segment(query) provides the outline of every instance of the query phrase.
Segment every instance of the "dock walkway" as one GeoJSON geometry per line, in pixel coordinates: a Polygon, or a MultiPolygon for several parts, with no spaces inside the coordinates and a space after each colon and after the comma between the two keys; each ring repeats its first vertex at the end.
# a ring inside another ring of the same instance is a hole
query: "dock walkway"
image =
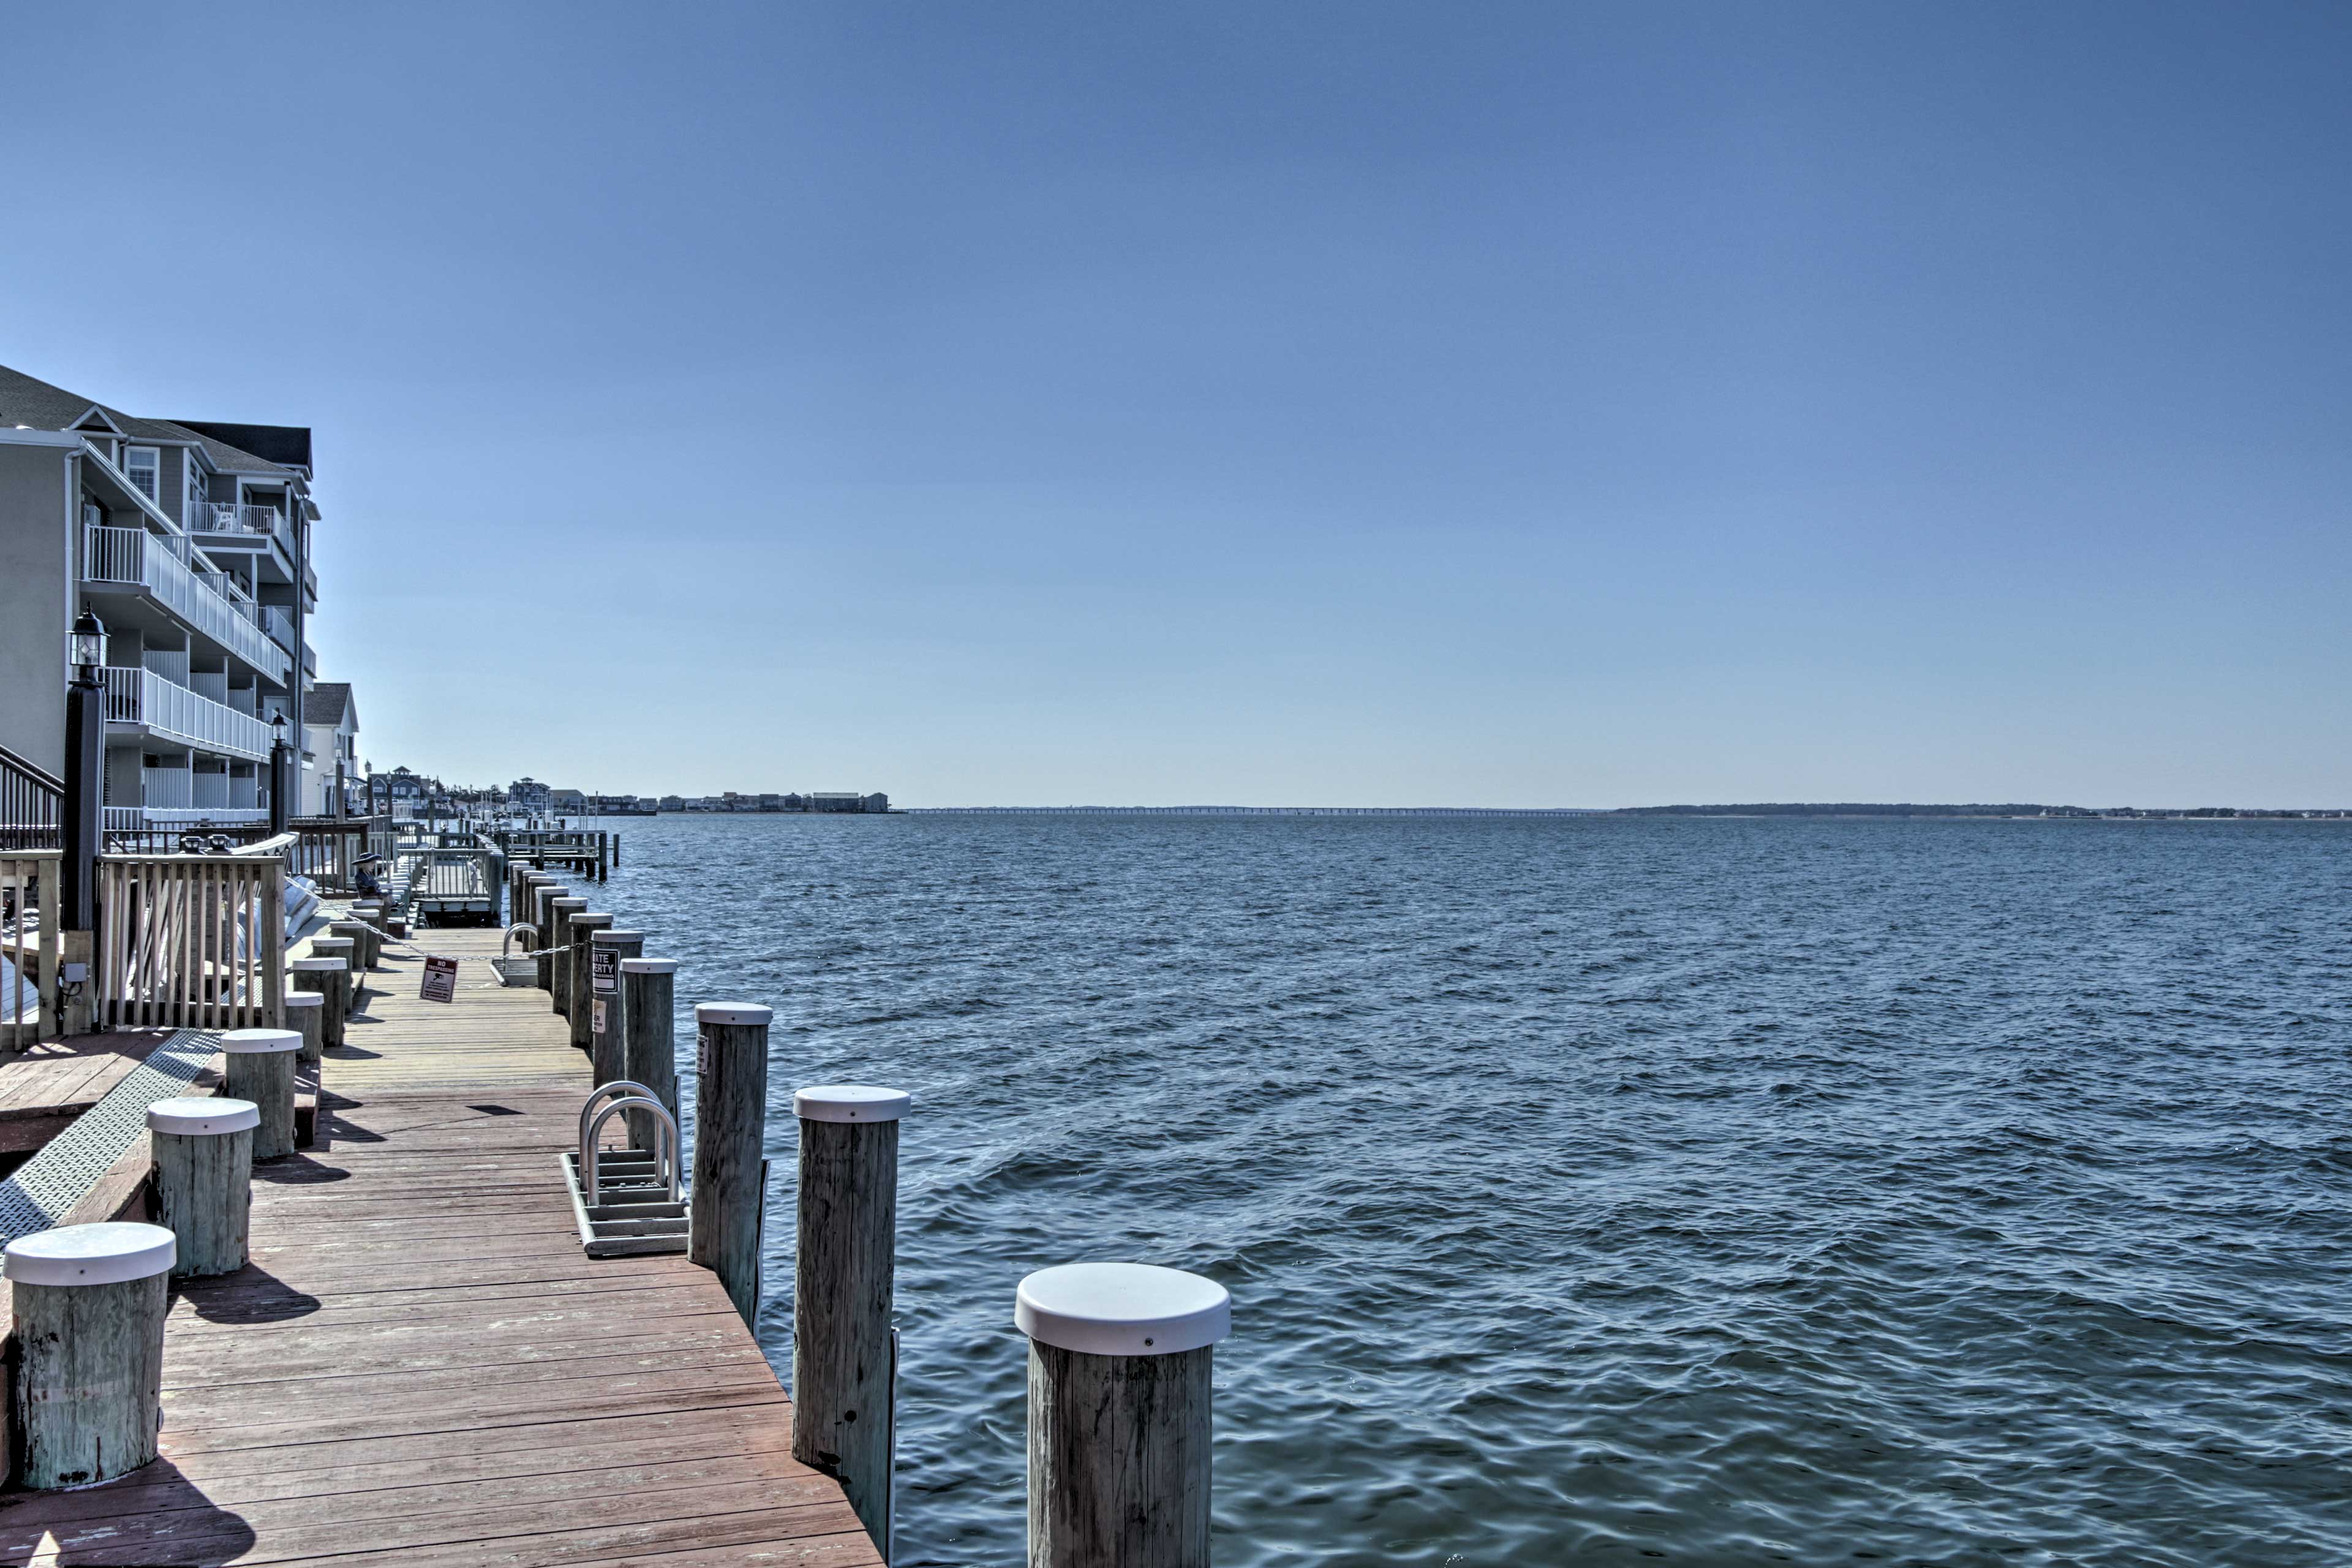
{"type": "Polygon", "coordinates": [[[773,1373],[714,1276],[677,1255],[589,1260],[577,1237],[557,1155],[572,1142],[589,1074],[541,991],[499,988],[485,959],[499,942],[494,931],[426,931],[410,946],[465,959],[455,1005],[421,1002],[416,958],[389,951],[346,1047],[327,1056],[320,1147],[256,1169],[249,1266],[176,1290],[166,1331],[162,1459],[130,1478],[82,1492],[0,1497],[0,1562],[71,1564],[327,1563],[346,1566],[799,1564],[799,1568],[877,1568],[881,1562],[835,1482],[790,1458],[790,1406],[773,1373]]]}

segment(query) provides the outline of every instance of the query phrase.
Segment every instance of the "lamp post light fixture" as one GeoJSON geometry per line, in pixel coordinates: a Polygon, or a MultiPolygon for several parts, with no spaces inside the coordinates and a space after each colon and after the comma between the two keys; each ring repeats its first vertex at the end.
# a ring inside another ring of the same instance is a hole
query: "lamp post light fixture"
{"type": "Polygon", "coordinates": [[[68,662],[73,669],[73,679],[76,683],[89,686],[100,685],[105,661],[108,638],[104,626],[90,609],[83,608],[68,634],[68,662]]]}
{"type": "Polygon", "coordinates": [[[293,788],[293,771],[290,766],[291,749],[289,741],[289,727],[286,714],[281,708],[271,718],[273,739],[270,753],[269,798],[269,832],[273,838],[286,831],[291,806],[289,797],[293,788]]]}

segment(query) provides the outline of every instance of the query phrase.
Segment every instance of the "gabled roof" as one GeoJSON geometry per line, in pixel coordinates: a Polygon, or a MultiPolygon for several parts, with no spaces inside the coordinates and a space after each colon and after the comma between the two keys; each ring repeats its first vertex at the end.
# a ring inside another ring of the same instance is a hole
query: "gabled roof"
{"type": "Polygon", "coordinates": [[[319,682],[304,695],[303,721],[306,725],[331,727],[342,725],[348,713],[356,728],[355,708],[352,701],[351,683],[319,682]]]}
{"type": "Polygon", "coordinates": [[[194,429],[169,421],[140,418],[4,366],[0,366],[0,428],[24,425],[37,429],[64,431],[81,427],[89,415],[98,414],[127,437],[202,447],[217,470],[296,479],[295,471],[194,429]]]}

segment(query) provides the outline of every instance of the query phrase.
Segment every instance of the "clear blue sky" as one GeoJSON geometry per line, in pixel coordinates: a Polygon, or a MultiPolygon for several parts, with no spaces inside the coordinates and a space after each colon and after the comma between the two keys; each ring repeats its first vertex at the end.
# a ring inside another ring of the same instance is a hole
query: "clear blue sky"
{"type": "Polygon", "coordinates": [[[1347,5],[15,7],[0,36],[0,361],[140,413],[311,425],[320,462],[323,674],[357,682],[366,757],[478,781],[536,774],[609,791],[880,787],[904,803],[1578,804],[1817,798],[2286,805],[2352,802],[2352,10],[2334,6],[1347,5]]]}

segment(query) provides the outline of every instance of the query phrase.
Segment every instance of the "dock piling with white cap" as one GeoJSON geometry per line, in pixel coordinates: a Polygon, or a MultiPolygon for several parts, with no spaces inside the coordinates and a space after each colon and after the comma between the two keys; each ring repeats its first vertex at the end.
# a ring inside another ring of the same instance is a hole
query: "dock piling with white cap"
{"type": "Polygon", "coordinates": [[[340,957],[309,957],[289,961],[286,967],[293,990],[320,994],[324,1002],[321,1022],[321,1037],[324,1047],[340,1048],[345,1044],[345,1019],[350,1009],[351,976],[347,963],[340,957]]]}
{"type": "Polygon", "coordinates": [[[764,1123],[771,1007],[744,1003],[702,1003],[696,1007],[698,1032],[695,1149],[690,1202],[690,1259],[716,1272],[745,1322],[754,1321],[760,1295],[760,1257],[765,1179],[764,1123]]]}
{"type": "MultiPolygon", "coordinates": [[[[626,956],[620,963],[623,1030],[623,1068],[617,1077],[646,1086],[677,1121],[679,1106],[675,1061],[674,1011],[675,960],[626,956]]],[[[655,1148],[657,1123],[650,1111],[634,1109],[625,1111],[632,1148],[648,1150],[655,1148]]]]}
{"type": "Polygon", "coordinates": [[[1210,1563],[1212,1347],[1230,1331],[1230,1296],[1213,1281],[1175,1269],[1128,1263],[1078,1263],[1044,1269],[1025,1277],[1016,1293],[1015,1325],[1029,1338],[1028,1562],[1030,1568],[1085,1568],[1113,1562],[1128,1568],[1204,1568],[1210,1563]]]}
{"type": "Polygon", "coordinates": [[[793,1098],[800,1135],[793,1381],[794,1458],[836,1479],[877,1547],[888,1560],[895,1356],[892,1338],[898,1125],[912,1098],[900,1089],[834,1084],[800,1089],[793,1098]]]}
{"type": "Polygon", "coordinates": [[[221,1036],[221,1047],[226,1059],[224,1089],[228,1096],[253,1103],[258,1110],[258,1123],[253,1133],[252,1158],[257,1162],[283,1158],[296,1152],[295,1115],[296,1062],[302,1037],[298,1031],[282,1029],[244,1029],[228,1031],[221,1036]]]}
{"type": "Polygon", "coordinates": [[[353,945],[353,968],[355,973],[362,973],[375,969],[380,948],[381,934],[366,921],[352,918],[330,922],[328,929],[333,938],[349,940],[353,945]]]}
{"type": "Polygon", "coordinates": [[[35,1491],[92,1485],[128,1474],[156,1458],[168,1275],[176,1259],[176,1241],[170,1228],[131,1222],[58,1226],[8,1242],[1,1268],[10,1284],[18,1354],[11,1412],[20,1443],[22,1484],[35,1491]]]}
{"type": "Polygon", "coordinates": [[[281,998],[286,1026],[300,1034],[302,1040],[297,1055],[301,1062],[316,1064],[323,1058],[326,995],[311,991],[294,989],[281,998]]]}
{"type": "Polygon", "coordinates": [[[620,963],[643,952],[644,932],[605,929],[593,931],[590,940],[589,1031],[593,1081],[601,1084],[629,1077],[625,1068],[625,997],[620,982],[620,963]]]}
{"type": "Polygon", "coordinates": [[[159,1222],[177,1237],[177,1261],[171,1271],[174,1278],[233,1273],[247,1261],[254,1135],[261,1116],[252,1101],[225,1097],[188,1097],[159,1100],[147,1110],[159,1222]]]}

